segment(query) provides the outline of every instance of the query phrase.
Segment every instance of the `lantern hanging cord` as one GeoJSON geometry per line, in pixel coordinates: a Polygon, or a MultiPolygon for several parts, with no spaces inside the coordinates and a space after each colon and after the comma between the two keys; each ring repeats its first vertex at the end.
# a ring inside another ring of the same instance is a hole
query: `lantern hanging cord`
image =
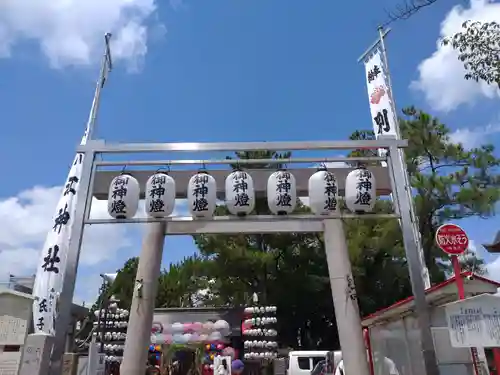
{"type": "Polygon", "coordinates": [[[155,173],[159,173],[162,170],[166,170],[167,175],[169,172],[170,174],[171,169],[170,167],[170,163],[167,163],[165,166],[161,167],[158,168],[155,173]]]}

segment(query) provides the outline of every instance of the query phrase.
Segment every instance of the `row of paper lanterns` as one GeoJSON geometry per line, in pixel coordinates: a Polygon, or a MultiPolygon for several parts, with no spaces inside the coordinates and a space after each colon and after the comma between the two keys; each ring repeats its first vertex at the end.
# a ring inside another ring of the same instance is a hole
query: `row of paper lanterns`
{"type": "Polygon", "coordinates": [[[277,336],[277,331],[274,329],[253,328],[252,328],[250,329],[246,329],[241,333],[246,336],[263,336],[270,337],[277,336]]]}
{"type": "MultiPolygon", "coordinates": [[[[121,341],[125,340],[126,336],[126,333],[124,332],[105,332],[104,335],[104,339],[110,341],[121,341]]],[[[93,332],[93,336],[96,336],[99,341],[100,338],[100,334],[97,332],[93,332]]]]}
{"type": "Polygon", "coordinates": [[[119,352],[124,350],[124,345],[118,344],[105,344],[104,346],[104,350],[107,352],[111,352],[111,353],[115,352],[119,352]]]}
{"type": "Polygon", "coordinates": [[[244,313],[247,314],[259,314],[270,313],[274,313],[277,311],[277,307],[275,306],[260,306],[262,307],[257,306],[254,306],[250,307],[245,307],[244,309],[244,313]]]}
{"type": "Polygon", "coordinates": [[[129,314],[129,311],[125,309],[117,308],[117,309],[113,311],[102,309],[94,311],[94,313],[95,317],[99,317],[99,314],[101,317],[105,317],[112,319],[119,319],[128,318],[129,314]]]}
{"type": "Polygon", "coordinates": [[[278,347],[278,343],[275,341],[270,341],[246,340],[248,341],[244,341],[244,348],[266,348],[270,349],[278,347]]]}
{"type": "Polygon", "coordinates": [[[108,328],[112,327],[119,328],[124,328],[128,326],[128,322],[127,321],[123,321],[111,320],[103,323],[102,321],[100,322],[93,322],[94,327],[95,326],[98,326],[99,324],[103,325],[108,328]]]}
{"type": "MultiPolygon", "coordinates": [[[[147,180],[145,192],[145,209],[147,216],[155,218],[168,217],[173,213],[175,204],[176,192],[175,180],[165,172],[157,172],[147,180]]],[[[140,191],[139,181],[130,174],[121,174],[113,179],[110,185],[108,196],[108,213],[113,217],[119,219],[132,218],[137,214],[140,191]]],[[[345,183],[345,200],[347,208],[351,211],[357,213],[371,212],[374,208],[376,192],[376,182],[373,174],[364,168],[353,169],[347,176],[345,183]]],[[[313,213],[317,215],[326,215],[338,211],[338,188],[337,181],[333,173],[324,168],[320,169],[310,177],[308,185],[309,195],[309,205],[313,213]]],[[[225,196],[227,209],[231,214],[241,216],[250,214],[255,206],[255,191],[252,176],[243,170],[236,170],[229,174],[225,181],[225,196]]],[[[204,171],[200,171],[191,177],[188,183],[187,194],[189,210],[194,218],[209,218],[213,216],[216,208],[216,182],[214,177],[204,171]]],[[[267,201],[270,211],[274,214],[280,215],[292,213],[297,203],[297,193],[295,176],[287,170],[278,170],[270,175],[267,182],[267,201]]]]}
{"type": "Polygon", "coordinates": [[[250,352],[244,354],[244,359],[269,359],[278,357],[276,352],[250,352]]]}
{"type": "Polygon", "coordinates": [[[258,326],[277,323],[277,318],[275,317],[254,317],[256,318],[245,319],[243,323],[247,326],[258,326]]]}

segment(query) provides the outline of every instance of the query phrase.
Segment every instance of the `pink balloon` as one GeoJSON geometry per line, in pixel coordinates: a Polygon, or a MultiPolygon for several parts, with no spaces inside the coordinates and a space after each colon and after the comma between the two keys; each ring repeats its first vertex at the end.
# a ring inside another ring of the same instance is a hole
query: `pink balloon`
{"type": "Polygon", "coordinates": [[[194,332],[198,332],[202,331],[203,327],[203,324],[200,322],[195,322],[193,323],[192,323],[191,327],[194,332]]]}
{"type": "Polygon", "coordinates": [[[173,340],[173,336],[171,334],[167,334],[166,336],[165,334],[165,343],[170,344],[171,344],[173,340]]]}
{"type": "Polygon", "coordinates": [[[218,343],[216,348],[219,350],[222,350],[224,347],[224,345],[219,343],[219,345],[218,343]]]}
{"type": "Polygon", "coordinates": [[[192,323],[184,323],[183,326],[184,332],[188,332],[192,330],[192,323]]]}

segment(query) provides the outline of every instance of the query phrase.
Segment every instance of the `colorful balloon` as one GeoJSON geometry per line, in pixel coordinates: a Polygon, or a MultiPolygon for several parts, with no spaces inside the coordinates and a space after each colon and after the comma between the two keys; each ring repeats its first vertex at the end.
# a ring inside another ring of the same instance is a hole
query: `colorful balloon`
{"type": "Polygon", "coordinates": [[[183,335],[181,334],[177,334],[173,335],[173,343],[175,343],[179,344],[183,343],[183,335]]]}
{"type": "Polygon", "coordinates": [[[214,325],[213,323],[208,321],[203,324],[203,331],[206,333],[211,333],[213,330],[214,325]]]}
{"type": "Polygon", "coordinates": [[[215,331],[211,333],[208,338],[209,341],[212,342],[220,341],[222,338],[221,332],[215,331]]]}
{"type": "Polygon", "coordinates": [[[184,325],[180,323],[173,323],[171,327],[171,331],[174,333],[179,333],[183,332],[184,328],[184,325]]]}
{"type": "Polygon", "coordinates": [[[237,375],[242,373],[244,369],[244,364],[241,360],[237,359],[232,361],[231,370],[232,368],[232,374],[237,374],[237,375]]]}
{"type": "Polygon", "coordinates": [[[203,324],[200,322],[194,322],[191,327],[193,332],[198,332],[198,333],[202,331],[203,327],[203,324]]]}
{"type": "Polygon", "coordinates": [[[234,360],[236,356],[235,354],[235,350],[231,347],[227,347],[223,349],[222,354],[224,356],[230,356],[232,360],[234,360]]]}

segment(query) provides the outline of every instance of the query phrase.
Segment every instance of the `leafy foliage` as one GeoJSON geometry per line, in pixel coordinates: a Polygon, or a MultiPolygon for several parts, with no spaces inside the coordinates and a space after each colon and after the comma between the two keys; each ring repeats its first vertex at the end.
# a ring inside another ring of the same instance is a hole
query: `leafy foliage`
{"type": "Polygon", "coordinates": [[[195,307],[204,303],[205,299],[209,297],[208,293],[209,287],[209,280],[207,277],[207,267],[210,262],[201,258],[196,255],[184,258],[179,264],[171,264],[168,270],[163,270],[159,279],[158,293],[156,299],[156,307],[195,307]]]}
{"type": "Polygon", "coordinates": [[[133,257],[126,261],[123,267],[117,271],[117,275],[115,280],[112,285],[109,291],[109,295],[113,295],[117,297],[120,301],[120,305],[124,308],[130,308],[132,301],[133,292],[135,280],[136,275],[139,261],[139,257],[133,257]]]}
{"type": "Polygon", "coordinates": [[[462,26],[463,31],[443,39],[443,45],[449,45],[459,52],[459,60],[463,63],[466,70],[465,79],[478,82],[483,81],[489,84],[496,84],[500,89],[500,25],[496,22],[465,21],[462,26]]]}
{"type": "Polygon", "coordinates": [[[409,140],[409,146],[406,151],[406,158],[411,180],[411,184],[415,192],[415,202],[424,249],[426,250],[426,262],[433,269],[436,265],[436,259],[443,256],[434,241],[436,228],[444,222],[450,220],[456,220],[473,216],[485,218],[494,214],[495,204],[500,200],[500,179],[498,172],[500,161],[494,154],[494,146],[486,145],[468,150],[464,149],[463,145],[452,143],[450,139],[450,129],[436,118],[422,111],[411,107],[403,110],[404,117],[400,122],[403,137],[409,140]]]}

